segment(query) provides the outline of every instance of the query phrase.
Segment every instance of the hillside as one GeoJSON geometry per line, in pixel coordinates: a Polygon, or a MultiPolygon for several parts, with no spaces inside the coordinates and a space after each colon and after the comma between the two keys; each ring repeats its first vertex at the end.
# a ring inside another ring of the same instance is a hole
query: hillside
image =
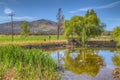
{"type": "MultiPolygon", "coordinates": [[[[41,20],[37,20],[35,21],[29,22],[29,27],[32,35],[33,34],[57,34],[57,23],[53,21],[42,19],[41,20]]],[[[3,34],[11,34],[11,23],[10,22],[6,23],[0,24],[0,33],[3,34]]],[[[20,25],[21,25],[23,21],[14,21],[13,24],[14,22],[13,26],[14,24],[14,34],[19,34],[21,32],[20,25]]]]}

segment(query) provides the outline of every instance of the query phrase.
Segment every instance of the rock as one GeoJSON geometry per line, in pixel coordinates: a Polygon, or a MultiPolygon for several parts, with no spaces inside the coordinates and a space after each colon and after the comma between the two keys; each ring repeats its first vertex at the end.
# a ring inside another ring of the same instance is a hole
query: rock
{"type": "Polygon", "coordinates": [[[120,68],[116,68],[112,71],[112,75],[114,79],[115,77],[115,79],[120,80],[120,68]]]}

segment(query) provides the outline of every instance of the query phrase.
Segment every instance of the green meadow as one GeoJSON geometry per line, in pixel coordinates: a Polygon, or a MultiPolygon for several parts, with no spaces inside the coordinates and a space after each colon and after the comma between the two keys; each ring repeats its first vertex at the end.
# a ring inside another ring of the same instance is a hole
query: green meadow
{"type": "MultiPolygon", "coordinates": [[[[21,37],[23,36],[18,35],[14,35],[14,40],[15,42],[28,41],[46,41],[53,40],[57,40],[57,35],[32,35],[28,36],[25,38],[21,37]]],[[[11,35],[0,35],[0,42],[11,42],[11,35]]],[[[65,36],[64,35],[60,35],[60,40],[64,40],[65,38],[65,36]]]]}

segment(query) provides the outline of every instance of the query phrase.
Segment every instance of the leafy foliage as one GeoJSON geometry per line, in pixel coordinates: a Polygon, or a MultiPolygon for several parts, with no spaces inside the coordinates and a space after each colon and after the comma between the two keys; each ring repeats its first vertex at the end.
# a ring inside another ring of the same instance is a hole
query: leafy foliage
{"type": "Polygon", "coordinates": [[[30,32],[30,29],[28,27],[28,22],[24,21],[21,26],[22,32],[21,31],[21,36],[24,36],[25,39],[29,34],[30,32]]]}
{"type": "Polygon", "coordinates": [[[93,36],[97,36],[101,34],[103,32],[104,28],[106,25],[104,23],[100,23],[100,21],[93,9],[92,10],[88,10],[85,15],[86,16],[73,16],[70,20],[66,20],[64,23],[65,29],[64,27],[65,33],[65,35],[68,37],[70,37],[74,35],[75,36],[79,37],[79,40],[82,42],[83,46],[84,46],[89,37],[93,36]]]}
{"type": "Polygon", "coordinates": [[[118,26],[114,28],[112,32],[112,36],[115,38],[119,36],[120,36],[120,26],[118,26]]]}
{"type": "Polygon", "coordinates": [[[120,26],[118,26],[114,28],[112,32],[112,36],[117,43],[117,45],[120,45],[120,26]]]}

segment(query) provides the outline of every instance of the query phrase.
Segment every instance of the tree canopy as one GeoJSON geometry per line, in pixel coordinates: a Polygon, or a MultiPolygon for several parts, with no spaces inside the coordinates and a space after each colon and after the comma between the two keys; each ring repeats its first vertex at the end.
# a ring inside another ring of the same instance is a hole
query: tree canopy
{"type": "Polygon", "coordinates": [[[118,26],[114,28],[112,32],[112,36],[117,43],[117,45],[120,45],[120,26],[118,26]]]}
{"type": "Polygon", "coordinates": [[[65,20],[64,24],[65,28],[64,29],[66,37],[68,37],[68,38],[72,36],[77,36],[80,41],[81,41],[84,46],[89,37],[93,36],[97,36],[101,34],[103,32],[105,25],[104,23],[101,23],[99,19],[93,9],[90,10],[88,10],[85,15],[86,16],[74,16],[69,20],[65,20]]]}
{"type": "Polygon", "coordinates": [[[22,37],[23,35],[25,39],[29,34],[30,32],[30,29],[28,27],[28,22],[24,21],[21,26],[22,31],[21,33],[22,37]]]}
{"type": "Polygon", "coordinates": [[[118,26],[114,28],[112,32],[112,35],[114,38],[120,36],[120,26],[118,26]]]}

